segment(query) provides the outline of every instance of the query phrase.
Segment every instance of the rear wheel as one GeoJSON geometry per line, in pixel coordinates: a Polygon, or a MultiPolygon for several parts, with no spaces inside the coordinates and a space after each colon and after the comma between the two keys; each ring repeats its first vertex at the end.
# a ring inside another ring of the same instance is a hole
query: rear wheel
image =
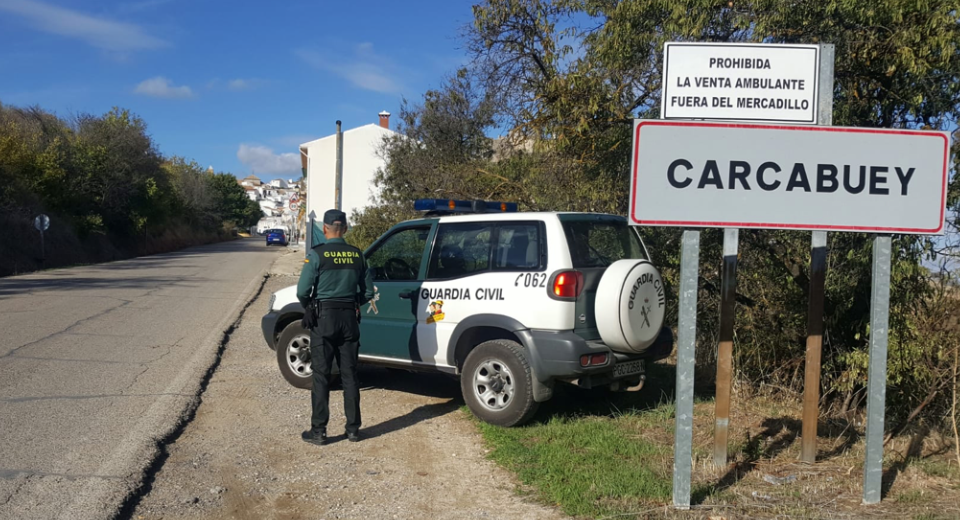
{"type": "Polygon", "coordinates": [[[461,388],[465,402],[473,413],[482,420],[492,424],[509,427],[522,424],[530,420],[536,412],[539,403],[535,402],[533,395],[532,379],[533,375],[522,348],[517,342],[506,340],[492,340],[482,343],[470,352],[464,364],[461,376],[461,388]]]}
{"type": "MultiPolygon", "coordinates": [[[[279,369],[284,379],[293,386],[304,389],[312,389],[312,361],[310,347],[310,333],[302,327],[299,321],[294,321],[285,327],[278,341],[276,350],[279,369]]],[[[331,376],[331,384],[336,384],[339,379],[339,372],[335,360],[331,376]]]]}

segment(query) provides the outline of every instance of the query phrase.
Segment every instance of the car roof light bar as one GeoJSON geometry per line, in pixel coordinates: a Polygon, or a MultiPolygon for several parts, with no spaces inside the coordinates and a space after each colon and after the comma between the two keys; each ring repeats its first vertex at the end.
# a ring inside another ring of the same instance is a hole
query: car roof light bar
{"type": "Polygon", "coordinates": [[[441,199],[416,199],[414,206],[415,210],[433,213],[453,213],[468,214],[479,213],[518,212],[518,207],[517,203],[496,201],[441,199]]]}

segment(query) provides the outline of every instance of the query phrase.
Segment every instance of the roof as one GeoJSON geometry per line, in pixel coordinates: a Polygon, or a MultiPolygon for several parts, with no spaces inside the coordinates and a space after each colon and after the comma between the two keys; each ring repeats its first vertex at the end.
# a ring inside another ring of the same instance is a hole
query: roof
{"type": "MultiPolygon", "coordinates": [[[[398,133],[374,123],[369,124],[347,130],[341,133],[345,136],[352,133],[374,130],[381,133],[390,134],[394,134],[398,133]]],[[[334,134],[301,144],[298,148],[304,149],[311,145],[317,144],[328,139],[336,139],[336,132],[334,134]]]]}

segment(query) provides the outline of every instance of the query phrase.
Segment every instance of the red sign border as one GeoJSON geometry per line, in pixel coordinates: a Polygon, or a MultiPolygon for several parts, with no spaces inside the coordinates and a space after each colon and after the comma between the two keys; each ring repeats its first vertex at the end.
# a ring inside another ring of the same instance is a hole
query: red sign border
{"type": "Polygon", "coordinates": [[[663,120],[643,120],[636,125],[634,140],[632,183],[631,188],[630,217],[633,224],[638,225],[705,228],[714,227],[767,229],[839,231],[908,234],[941,234],[944,228],[944,221],[947,191],[949,159],[949,139],[943,133],[913,130],[816,126],[806,126],[730,123],[713,123],[689,121],[663,120]],[[912,135],[943,138],[944,142],[943,177],[941,187],[940,226],[932,229],[858,226],[785,224],[771,223],[643,220],[638,219],[636,214],[637,204],[636,193],[637,185],[640,130],[644,126],[672,126],[776,130],[881,134],[912,135]]]}

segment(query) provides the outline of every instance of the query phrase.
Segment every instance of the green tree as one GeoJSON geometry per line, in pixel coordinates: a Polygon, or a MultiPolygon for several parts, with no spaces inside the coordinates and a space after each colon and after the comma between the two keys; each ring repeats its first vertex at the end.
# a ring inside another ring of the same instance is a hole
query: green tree
{"type": "Polygon", "coordinates": [[[247,197],[243,188],[238,182],[234,175],[226,173],[218,173],[207,176],[208,187],[207,192],[211,194],[212,208],[216,215],[224,222],[224,226],[228,228],[246,228],[256,224],[262,216],[262,212],[258,204],[247,197]]]}

